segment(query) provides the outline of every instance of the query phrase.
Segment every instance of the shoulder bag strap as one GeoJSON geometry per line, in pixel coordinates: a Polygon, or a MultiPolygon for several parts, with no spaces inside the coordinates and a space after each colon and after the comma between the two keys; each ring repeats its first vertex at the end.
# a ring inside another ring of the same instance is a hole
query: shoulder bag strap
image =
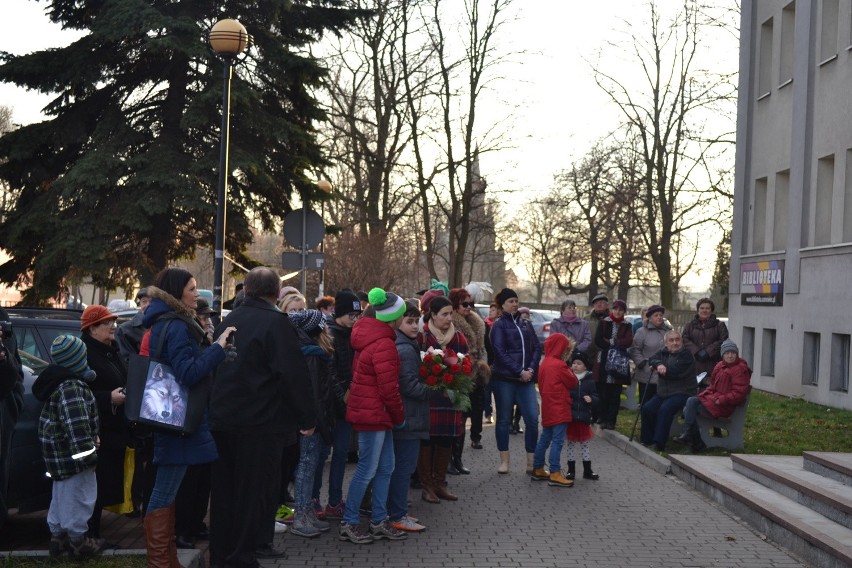
{"type": "Polygon", "coordinates": [[[156,350],[153,356],[154,359],[159,359],[161,354],[166,334],[168,327],[172,321],[172,319],[168,319],[165,324],[159,336],[156,350]]]}

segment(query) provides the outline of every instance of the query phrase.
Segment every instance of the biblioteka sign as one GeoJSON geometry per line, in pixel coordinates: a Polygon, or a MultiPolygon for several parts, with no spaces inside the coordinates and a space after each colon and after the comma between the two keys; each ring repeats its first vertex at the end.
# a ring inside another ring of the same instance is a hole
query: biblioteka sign
{"type": "Polygon", "coordinates": [[[741,268],[741,279],[740,283],[741,293],[741,304],[747,306],[783,306],[783,300],[784,260],[764,261],[752,263],[742,263],[741,268]]]}

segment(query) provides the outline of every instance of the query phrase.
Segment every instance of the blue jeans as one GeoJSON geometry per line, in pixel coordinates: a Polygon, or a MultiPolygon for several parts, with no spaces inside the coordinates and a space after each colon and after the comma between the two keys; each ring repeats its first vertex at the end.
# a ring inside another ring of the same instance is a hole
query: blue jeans
{"type": "Polygon", "coordinates": [[[710,415],[705,411],[700,398],[696,396],[688,398],[683,409],[684,419],[684,426],[683,428],[686,433],[696,422],[697,416],[701,415],[706,416],[710,415]]]}
{"type": "Polygon", "coordinates": [[[542,427],[542,432],[537,444],[534,455],[533,467],[537,469],[544,467],[545,455],[546,450],[550,445],[550,454],[549,458],[550,468],[550,472],[554,473],[561,470],[560,461],[560,455],[564,444],[567,427],[567,423],[560,423],[552,426],[542,427]]]}
{"type": "Polygon", "coordinates": [[[313,491],[316,470],[319,459],[322,442],[320,435],[316,433],[310,436],[306,436],[300,435],[300,458],[295,472],[294,489],[295,509],[299,511],[307,507],[310,502],[313,491]]]}
{"type": "Polygon", "coordinates": [[[324,467],[329,455],[331,454],[332,446],[325,443],[321,438],[319,443],[318,456],[314,476],[311,497],[319,502],[320,501],[323,479],[324,467]]]}
{"type": "MultiPolygon", "coordinates": [[[[333,506],[338,504],[343,498],[342,489],[349,448],[352,429],[351,425],[343,419],[336,420],[333,432],[333,446],[331,462],[329,468],[329,477],[328,504],[333,506]]],[[[324,464],[329,453],[326,445],[320,456],[320,464],[324,464]]],[[[315,496],[320,497],[318,488],[315,492],[315,496]]]]}
{"type": "Polygon", "coordinates": [[[390,481],[387,508],[390,521],[398,521],[408,514],[408,492],[411,475],[416,469],[421,440],[417,439],[393,439],[395,466],[390,481]]]}
{"type": "Polygon", "coordinates": [[[655,395],[641,407],[641,416],[642,422],[640,442],[647,445],[655,444],[660,451],[664,451],[666,446],[673,419],[683,408],[689,396],[685,394],[674,394],[665,398],[655,395]]]}
{"type": "Polygon", "coordinates": [[[170,507],[174,502],[187,468],[187,465],[159,465],[157,468],[156,477],[147,508],[147,512],[159,509],[170,507]]]}
{"type": "Polygon", "coordinates": [[[358,438],[359,460],[346,497],[346,503],[343,522],[353,525],[358,524],[360,519],[359,508],[369,484],[373,481],[372,496],[372,514],[371,519],[374,524],[384,521],[387,517],[387,503],[390,480],[395,466],[392,430],[384,430],[375,432],[358,432],[358,438]]]}
{"type": "Polygon", "coordinates": [[[492,385],[497,413],[497,420],[495,430],[495,434],[498,451],[509,451],[509,425],[512,419],[513,405],[518,403],[524,421],[525,429],[524,434],[526,453],[534,453],[538,438],[538,420],[539,410],[536,390],[533,382],[523,383],[519,381],[493,380],[492,385]]]}

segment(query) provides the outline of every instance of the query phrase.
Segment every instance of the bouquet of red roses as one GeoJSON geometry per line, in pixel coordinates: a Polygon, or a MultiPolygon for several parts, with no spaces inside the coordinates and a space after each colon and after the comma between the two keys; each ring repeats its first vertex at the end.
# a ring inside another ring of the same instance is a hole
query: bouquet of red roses
{"type": "Polygon", "coordinates": [[[459,354],[450,349],[438,350],[430,347],[426,352],[421,352],[422,363],[419,372],[420,377],[427,387],[432,390],[446,390],[456,410],[470,411],[470,399],[468,395],[473,390],[474,385],[471,379],[472,365],[471,359],[463,354],[459,354]]]}

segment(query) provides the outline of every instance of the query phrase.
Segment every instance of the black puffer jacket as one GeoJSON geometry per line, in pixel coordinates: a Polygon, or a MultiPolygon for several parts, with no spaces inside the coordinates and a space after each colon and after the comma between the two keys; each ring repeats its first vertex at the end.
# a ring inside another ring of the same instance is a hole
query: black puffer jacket
{"type": "Polygon", "coordinates": [[[323,442],[327,445],[331,445],[333,441],[333,432],[335,421],[335,399],[332,388],[335,381],[334,363],[332,357],[323,350],[314,339],[309,338],[301,329],[298,333],[302,351],[309,371],[313,388],[313,395],[316,407],[316,432],[321,435],[323,442]]]}
{"type": "Polygon", "coordinates": [[[333,365],[335,370],[334,382],[332,388],[335,400],[335,415],[337,419],[344,420],[346,415],[346,405],[345,396],[350,387],[353,371],[353,361],[355,353],[351,346],[351,337],[352,329],[340,326],[335,323],[330,323],[329,327],[334,343],[333,365]]]}
{"type": "Polygon", "coordinates": [[[593,374],[588,371],[581,377],[578,376],[579,382],[578,387],[570,390],[570,394],[572,402],[572,411],[571,418],[572,422],[580,422],[588,424],[592,423],[592,417],[593,409],[598,406],[599,399],[597,388],[593,374]],[[582,398],[587,395],[591,397],[591,403],[588,403],[582,398]]]}

